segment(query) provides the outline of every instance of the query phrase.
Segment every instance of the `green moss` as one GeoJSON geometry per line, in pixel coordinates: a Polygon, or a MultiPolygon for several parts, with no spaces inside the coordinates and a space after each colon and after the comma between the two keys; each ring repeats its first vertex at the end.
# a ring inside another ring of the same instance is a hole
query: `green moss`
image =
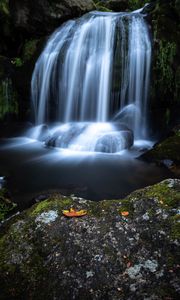
{"type": "Polygon", "coordinates": [[[177,133],[175,135],[168,138],[164,141],[156,146],[155,147],[155,148],[150,151],[148,155],[154,159],[157,160],[169,159],[175,162],[180,163],[180,135],[178,130],[177,133]]]}
{"type": "Polygon", "coordinates": [[[165,40],[160,40],[159,43],[159,49],[156,62],[156,69],[159,70],[158,82],[157,83],[158,85],[163,86],[163,89],[168,90],[172,92],[174,88],[174,71],[172,65],[174,61],[177,50],[176,42],[168,42],[165,40]]]}
{"type": "Polygon", "coordinates": [[[178,205],[180,200],[180,191],[176,191],[175,189],[169,187],[168,184],[164,183],[160,183],[160,184],[153,185],[153,186],[147,189],[145,195],[149,197],[156,197],[162,204],[162,205],[166,207],[167,206],[171,208],[177,208],[178,205]]]}
{"type": "Polygon", "coordinates": [[[95,4],[96,10],[104,12],[112,12],[112,10],[108,9],[108,8],[103,6],[101,2],[98,2],[95,4]]]}
{"type": "Polygon", "coordinates": [[[119,200],[112,200],[110,201],[106,200],[102,200],[104,201],[96,202],[88,201],[87,203],[88,215],[89,215],[93,217],[99,218],[105,215],[111,211],[113,216],[114,212],[116,213],[115,207],[119,207],[119,200]]]}
{"type": "Polygon", "coordinates": [[[6,189],[0,189],[0,222],[4,220],[9,214],[11,212],[15,209],[17,205],[11,201],[8,197],[6,189]]]}
{"type": "Polygon", "coordinates": [[[68,209],[73,204],[73,200],[70,198],[63,197],[56,195],[54,195],[48,199],[41,202],[36,205],[31,209],[30,210],[30,214],[31,216],[35,216],[41,213],[49,210],[54,209],[59,210],[57,211],[62,212],[63,209],[68,209]]]}
{"type": "Polygon", "coordinates": [[[20,57],[16,57],[12,59],[11,62],[13,64],[17,67],[21,67],[23,64],[24,63],[20,57]]]}
{"type": "Polygon", "coordinates": [[[132,217],[133,215],[134,209],[133,204],[131,198],[132,197],[127,197],[127,199],[125,199],[121,200],[121,205],[119,210],[120,212],[127,211],[129,212],[129,217],[132,217]]]}
{"type": "Polygon", "coordinates": [[[150,1],[143,0],[145,1],[141,0],[129,0],[129,7],[131,11],[136,10],[142,7],[147,3],[150,1]]]}
{"type": "Polygon", "coordinates": [[[180,215],[178,214],[172,217],[171,218],[171,232],[170,234],[171,238],[175,240],[176,239],[178,239],[179,241],[180,237],[180,215]]]}
{"type": "Polygon", "coordinates": [[[3,120],[6,115],[11,114],[17,115],[18,113],[18,106],[17,95],[16,91],[13,90],[12,84],[12,80],[10,78],[6,78],[0,82],[0,120],[3,120]]]}
{"type": "Polygon", "coordinates": [[[25,62],[30,60],[34,54],[37,48],[37,44],[39,40],[35,39],[31,39],[31,40],[26,41],[24,46],[23,53],[23,61],[25,61],[25,62]]]}
{"type": "Polygon", "coordinates": [[[62,214],[62,210],[71,208],[72,207],[79,209],[85,209],[88,211],[88,215],[94,217],[99,218],[103,216],[104,215],[109,214],[109,211],[111,211],[112,215],[116,215],[121,211],[129,211],[132,216],[133,210],[133,205],[130,199],[116,200],[112,200],[110,201],[106,200],[98,202],[90,201],[88,201],[84,204],[83,202],[81,208],[78,204],[78,208],[76,205],[76,200],[75,202],[72,198],[64,197],[63,197],[59,195],[53,195],[48,199],[37,204],[27,211],[28,214],[34,217],[41,213],[52,209],[53,210],[57,210],[60,215],[62,214]]]}
{"type": "Polygon", "coordinates": [[[150,13],[152,21],[152,31],[154,44],[153,45],[152,77],[151,84],[151,88],[152,108],[159,110],[159,108],[162,108],[162,115],[161,120],[158,121],[163,128],[167,128],[175,119],[175,106],[178,105],[179,99],[180,86],[179,53],[179,44],[178,42],[180,38],[179,32],[179,26],[178,11],[174,1],[156,1],[155,8],[150,13]]]}
{"type": "Polygon", "coordinates": [[[1,0],[0,3],[0,12],[1,12],[6,15],[9,16],[9,1],[7,0],[1,0]]]}
{"type": "Polygon", "coordinates": [[[0,268],[3,273],[8,275],[12,284],[5,280],[3,284],[3,294],[7,295],[7,299],[13,298],[19,299],[27,297],[23,297],[27,285],[30,284],[33,294],[33,289],[36,288],[38,281],[42,282],[42,278],[46,275],[47,271],[43,264],[43,258],[36,245],[36,241],[32,241],[31,236],[31,230],[33,230],[33,225],[28,220],[27,224],[21,221],[12,224],[9,230],[9,234],[5,234],[0,240],[0,268]],[[16,277],[13,275],[16,274],[16,277]]]}

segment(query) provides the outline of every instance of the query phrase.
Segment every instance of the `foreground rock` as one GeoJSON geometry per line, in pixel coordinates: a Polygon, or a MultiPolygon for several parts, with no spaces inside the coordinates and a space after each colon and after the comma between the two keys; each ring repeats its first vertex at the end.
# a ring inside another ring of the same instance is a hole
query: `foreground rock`
{"type": "Polygon", "coordinates": [[[180,180],[169,179],[151,187],[136,191],[123,200],[103,201],[97,203],[76,198],[69,198],[57,195],[32,207],[28,210],[8,221],[2,230],[0,244],[0,271],[1,299],[111,299],[177,299],[180,289],[177,274],[179,268],[177,255],[179,246],[178,219],[178,203],[180,199],[180,180]],[[88,215],[81,218],[67,218],[62,215],[62,210],[72,207],[88,210],[88,215]],[[121,211],[129,211],[129,216],[125,217],[121,216],[121,211]]]}

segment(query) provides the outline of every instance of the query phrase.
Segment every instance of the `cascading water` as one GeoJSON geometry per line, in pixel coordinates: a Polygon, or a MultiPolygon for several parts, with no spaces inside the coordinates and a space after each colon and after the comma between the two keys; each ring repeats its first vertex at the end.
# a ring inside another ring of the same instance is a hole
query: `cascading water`
{"type": "MultiPolygon", "coordinates": [[[[59,28],[50,38],[35,67],[32,80],[32,97],[34,108],[36,125],[47,124],[54,122],[61,122],[61,125],[54,127],[48,134],[44,134],[46,145],[81,151],[91,151],[113,153],[118,152],[133,145],[133,139],[146,139],[148,134],[147,125],[147,108],[151,58],[151,45],[148,28],[143,16],[140,12],[128,13],[110,13],[92,12],[75,21],[69,21],[59,28]]],[[[37,126],[35,136],[42,135],[42,126],[37,126]]]]}

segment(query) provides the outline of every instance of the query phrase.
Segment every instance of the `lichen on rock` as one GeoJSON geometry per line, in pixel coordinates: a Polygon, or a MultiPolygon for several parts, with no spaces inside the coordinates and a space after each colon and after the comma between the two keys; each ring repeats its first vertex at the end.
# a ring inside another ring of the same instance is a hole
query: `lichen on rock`
{"type": "Polygon", "coordinates": [[[180,179],[169,179],[155,185],[134,192],[124,199],[120,200],[106,200],[98,202],[94,202],[76,197],[67,197],[56,194],[51,196],[46,200],[39,203],[7,222],[1,234],[0,245],[0,266],[2,270],[0,274],[1,294],[4,299],[87,299],[143,299],[147,298],[160,299],[170,298],[175,299],[178,295],[179,285],[177,280],[179,239],[176,233],[178,221],[178,199],[180,199],[180,179]],[[80,218],[68,218],[62,215],[62,210],[71,208],[87,210],[88,214],[80,218]],[[129,209],[129,214],[126,218],[120,214],[123,209],[129,209]],[[148,213],[148,218],[143,217],[148,213]]]}

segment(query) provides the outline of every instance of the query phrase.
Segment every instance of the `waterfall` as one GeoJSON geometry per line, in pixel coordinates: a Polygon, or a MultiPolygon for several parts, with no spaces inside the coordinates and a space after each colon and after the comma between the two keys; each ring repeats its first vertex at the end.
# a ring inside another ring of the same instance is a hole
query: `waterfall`
{"type": "Polygon", "coordinates": [[[53,131],[53,135],[47,143],[52,145],[52,140],[62,148],[70,148],[75,145],[75,149],[86,150],[87,140],[85,136],[89,133],[89,140],[92,140],[88,149],[92,151],[102,148],[108,148],[107,152],[116,152],[132,145],[132,139],[138,139],[147,138],[148,134],[147,118],[148,94],[151,59],[151,44],[148,27],[140,11],[132,13],[113,13],[91,12],[74,21],[69,21],[55,31],[49,39],[46,46],[36,64],[32,79],[32,98],[36,125],[54,122],[60,122],[64,124],[57,130],[53,131]],[[62,144],[62,135],[64,141],[64,130],[69,141],[62,144]],[[126,143],[127,132],[131,142],[126,143]],[[103,147],[96,147],[100,140],[103,147]],[[113,149],[112,145],[119,145],[113,149]],[[125,131],[126,137],[122,140],[125,131]],[[94,137],[96,141],[94,146],[94,137]],[[110,142],[111,146],[107,147],[110,142]]]}

